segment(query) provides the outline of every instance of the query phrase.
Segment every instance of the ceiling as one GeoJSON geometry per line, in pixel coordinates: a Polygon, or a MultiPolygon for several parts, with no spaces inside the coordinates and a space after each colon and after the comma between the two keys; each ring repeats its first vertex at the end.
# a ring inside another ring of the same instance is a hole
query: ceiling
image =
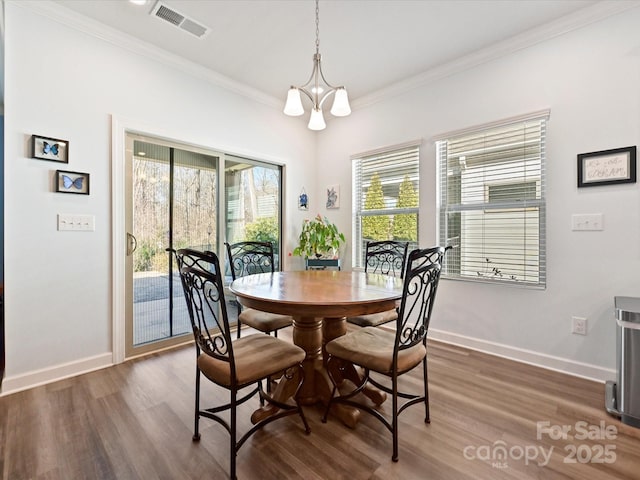
{"type": "MultiPolygon", "coordinates": [[[[540,31],[547,37],[556,34],[553,26],[597,7],[600,2],[584,0],[320,0],[320,49],[325,77],[332,84],[346,86],[352,103],[396,83],[417,76],[468,57],[477,52],[507,44],[524,35],[541,40],[540,31]]],[[[149,0],[141,7],[125,0],[53,0],[57,4],[208,69],[269,96],[284,101],[288,87],[305,83],[312,70],[312,56],[315,52],[315,6],[313,0],[160,0],[170,8],[209,28],[209,33],[200,39],[150,14],[157,0],[149,0]]]]}

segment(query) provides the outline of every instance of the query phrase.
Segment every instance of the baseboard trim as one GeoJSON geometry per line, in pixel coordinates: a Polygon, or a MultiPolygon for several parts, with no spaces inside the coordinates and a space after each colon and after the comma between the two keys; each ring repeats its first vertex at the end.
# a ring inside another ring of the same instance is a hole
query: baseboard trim
{"type": "Polygon", "coordinates": [[[616,374],[615,369],[609,369],[568,359],[519,348],[444,331],[430,328],[429,333],[429,339],[467,348],[489,354],[559,372],[603,383],[614,378],[616,374]]]}
{"type": "MultiPolygon", "coordinates": [[[[616,373],[614,369],[609,369],[568,359],[519,348],[431,328],[429,332],[429,339],[470,349],[543,368],[603,383],[615,378],[616,373]]],[[[110,352],[72,362],[34,371],[4,379],[0,395],[3,396],[71,377],[108,367],[113,365],[113,356],[110,352]]]]}
{"type": "Polygon", "coordinates": [[[10,377],[6,377],[2,383],[2,389],[0,392],[0,397],[56,381],[108,367],[113,365],[113,354],[109,352],[103,354],[94,356],[44,369],[36,370],[19,375],[10,377]]]}

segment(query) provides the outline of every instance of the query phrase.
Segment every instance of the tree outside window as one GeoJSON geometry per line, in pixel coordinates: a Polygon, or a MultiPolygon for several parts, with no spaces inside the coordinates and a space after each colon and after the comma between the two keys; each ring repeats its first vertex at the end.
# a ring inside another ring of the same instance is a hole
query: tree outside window
{"type": "Polygon", "coordinates": [[[419,144],[406,144],[373,153],[353,157],[354,224],[353,263],[354,267],[362,267],[365,248],[368,241],[398,240],[410,242],[410,248],[416,248],[418,240],[419,174],[419,144]]]}

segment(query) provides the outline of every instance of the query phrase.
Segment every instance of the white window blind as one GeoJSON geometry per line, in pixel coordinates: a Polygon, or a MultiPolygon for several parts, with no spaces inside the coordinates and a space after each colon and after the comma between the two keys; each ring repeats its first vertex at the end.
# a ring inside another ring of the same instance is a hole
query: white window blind
{"type": "Polygon", "coordinates": [[[403,145],[352,156],[353,206],[354,225],[353,262],[354,267],[363,267],[363,259],[367,242],[374,240],[389,240],[410,241],[409,249],[416,248],[418,243],[419,171],[419,142],[412,142],[403,145]]]}
{"type": "Polygon", "coordinates": [[[440,242],[453,247],[446,255],[443,277],[544,287],[546,282],[545,229],[545,131],[548,112],[498,125],[450,134],[436,142],[439,169],[440,199],[440,242]]]}

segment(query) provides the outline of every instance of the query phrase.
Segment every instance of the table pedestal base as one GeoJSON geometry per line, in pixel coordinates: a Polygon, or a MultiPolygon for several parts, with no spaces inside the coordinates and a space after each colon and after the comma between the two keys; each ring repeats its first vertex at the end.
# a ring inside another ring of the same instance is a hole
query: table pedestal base
{"type": "MultiPolygon", "coordinates": [[[[324,406],[328,405],[332,392],[333,386],[326,368],[324,347],[326,343],[346,333],[347,324],[345,318],[330,318],[294,317],[293,343],[305,350],[306,356],[303,362],[303,367],[305,378],[298,394],[298,400],[303,405],[313,405],[320,403],[324,406]]],[[[354,428],[360,418],[360,410],[351,406],[335,404],[331,409],[330,413],[338,418],[350,428],[354,428]]],[[[273,397],[284,403],[294,395],[297,382],[289,381],[284,376],[273,391],[273,397]]],[[[340,382],[347,380],[357,385],[361,382],[361,376],[354,365],[348,365],[343,372],[332,372],[333,378],[340,382]]],[[[255,411],[251,418],[252,423],[256,423],[262,419],[274,414],[279,410],[276,406],[268,405],[255,411]]],[[[378,406],[386,400],[386,393],[372,387],[368,387],[362,392],[378,406]]]]}

